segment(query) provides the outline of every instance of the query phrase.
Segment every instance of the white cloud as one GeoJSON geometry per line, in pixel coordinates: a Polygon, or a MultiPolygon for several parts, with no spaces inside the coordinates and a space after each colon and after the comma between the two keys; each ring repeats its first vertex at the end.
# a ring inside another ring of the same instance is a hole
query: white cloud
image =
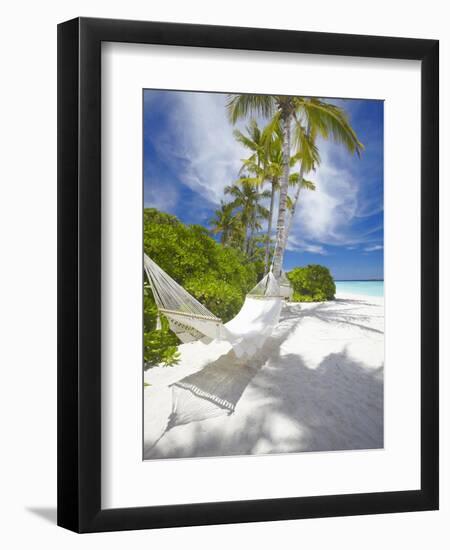
{"type": "Polygon", "coordinates": [[[212,203],[219,205],[225,186],[232,184],[237,178],[242,159],[248,154],[235,140],[232,133],[232,127],[227,118],[225,106],[226,96],[222,94],[202,93],[173,93],[168,128],[164,133],[158,133],[157,139],[152,142],[160,155],[169,163],[177,162],[178,178],[186,185],[203,196],[212,203]]]}
{"type": "Polygon", "coordinates": [[[355,244],[355,236],[349,232],[351,221],[356,217],[358,209],[358,184],[350,173],[343,169],[339,169],[332,163],[329,152],[329,146],[325,141],[319,144],[322,160],[321,164],[315,173],[308,174],[307,178],[312,180],[316,185],[316,191],[302,190],[294,222],[293,229],[294,235],[302,235],[312,240],[331,245],[350,244],[355,244]]]}
{"type": "Polygon", "coordinates": [[[306,252],[323,255],[327,255],[328,253],[324,247],[325,246],[309,243],[303,240],[299,239],[293,235],[289,235],[288,242],[286,247],[288,251],[306,252]]]}
{"type": "Polygon", "coordinates": [[[175,187],[168,182],[157,181],[150,186],[145,187],[144,203],[145,207],[152,207],[165,212],[174,213],[177,205],[178,197],[178,193],[175,187]]]}
{"type": "MultiPolygon", "coordinates": [[[[324,245],[341,246],[346,245],[349,250],[355,249],[360,244],[365,245],[378,241],[380,237],[374,234],[382,230],[383,225],[379,225],[375,227],[361,226],[361,218],[374,214],[374,210],[369,211],[367,199],[362,191],[364,182],[352,171],[352,164],[348,162],[351,157],[343,148],[326,141],[320,140],[318,144],[322,161],[315,173],[311,173],[305,176],[316,184],[316,191],[302,190],[300,196],[293,225],[292,233],[297,238],[301,237],[324,245]]],[[[352,162],[357,163],[359,159],[355,157],[352,162]]]]}
{"type": "Polygon", "coordinates": [[[365,247],[364,250],[365,252],[369,252],[381,250],[383,249],[383,246],[381,245],[373,245],[371,246],[365,247]]]}

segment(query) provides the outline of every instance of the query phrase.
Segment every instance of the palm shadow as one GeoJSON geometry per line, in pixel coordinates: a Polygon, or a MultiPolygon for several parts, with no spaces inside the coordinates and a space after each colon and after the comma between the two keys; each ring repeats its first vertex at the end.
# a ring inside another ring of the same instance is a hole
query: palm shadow
{"type": "Polygon", "coordinates": [[[304,309],[298,314],[302,319],[309,318],[314,318],[329,324],[334,324],[340,326],[353,326],[372,333],[384,334],[384,331],[367,325],[374,316],[361,313],[358,308],[366,306],[377,307],[370,303],[363,300],[349,299],[337,299],[330,302],[324,302],[313,308],[308,309],[304,309]],[[342,309],[342,305],[350,307],[346,309],[342,309]],[[333,304],[339,303],[337,307],[333,304]]]}
{"type": "MultiPolygon", "coordinates": [[[[285,315],[280,318],[278,335],[269,337],[260,350],[250,359],[241,359],[231,350],[206,366],[202,369],[172,384],[172,388],[177,388],[190,393],[200,399],[206,400],[220,408],[226,413],[230,414],[234,412],[236,406],[247,386],[262,367],[272,356],[276,356],[281,345],[289,336],[296,326],[296,322],[290,322],[291,318],[298,321],[298,315],[285,315]]],[[[199,416],[197,420],[207,418],[208,412],[212,410],[207,407],[199,408],[199,416]],[[202,416],[202,410],[206,416],[202,416]]],[[[168,427],[170,428],[183,422],[173,414],[168,427]]]]}
{"type": "Polygon", "coordinates": [[[251,414],[240,417],[238,429],[234,430],[231,437],[224,437],[223,424],[216,424],[214,419],[191,423],[188,437],[178,438],[176,426],[162,446],[155,448],[150,458],[172,458],[268,454],[292,452],[316,452],[383,448],[384,440],[383,415],[383,367],[369,369],[359,362],[351,359],[345,350],[339,353],[332,353],[325,357],[316,369],[309,369],[297,355],[288,354],[278,357],[252,379],[252,392],[260,397],[261,406],[254,409],[251,414]]]}
{"type": "Polygon", "coordinates": [[[357,310],[366,304],[365,300],[345,299],[338,304],[349,306],[343,311],[331,302],[308,308],[292,305],[284,309],[276,332],[252,360],[245,362],[239,361],[231,351],[197,372],[173,384],[173,389],[191,395],[190,405],[198,411],[172,418],[162,446],[154,447],[146,458],[169,458],[258,454],[285,452],[327,451],[353,449],[373,449],[383,447],[383,365],[376,369],[369,369],[363,364],[352,359],[346,351],[327,355],[315,369],[308,368],[299,354],[281,354],[281,346],[303,320],[312,317],[333,325],[343,326],[349,324],[364,330],[383,333],[365,324],[370,318],[357,310]],[[233,414],[250,382],[252,382],[252,391],[260,395],[264,404],[263,409],[244,419],[240,418],[239,432],[233,435],[233,447],[227,446],[220,426],[216,429],[213,417],[219,414],[233,414]],[[190,422],[189,437],[177,442],[177,426],[190,422]],[[279,419],[283,419],[281,424],[292,428],[281,429],[279,419]]]}

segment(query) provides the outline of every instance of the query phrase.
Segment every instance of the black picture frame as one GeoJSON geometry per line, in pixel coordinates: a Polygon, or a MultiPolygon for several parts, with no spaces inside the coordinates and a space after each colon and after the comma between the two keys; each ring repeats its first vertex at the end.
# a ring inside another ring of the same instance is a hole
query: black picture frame
{"type": "Polygon", "coordinates": [[[88,532],[261,521],[429,510],[438,509],[438,430],[438,152],[439,124],[438,103],[438,41],[431,40],[181,24],[84,18],[77,18],[58,25],[58,525],[77,532],[88,532]],[[101,45],[102,41],[368,57],[421,60],[421,486],[420,490],[162,506],[101,510],[101,141],[101,45]]]}

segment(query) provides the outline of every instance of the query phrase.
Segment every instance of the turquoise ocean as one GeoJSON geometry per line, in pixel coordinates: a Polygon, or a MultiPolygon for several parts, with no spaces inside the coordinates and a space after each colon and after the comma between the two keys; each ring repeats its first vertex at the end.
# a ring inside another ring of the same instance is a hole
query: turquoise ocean
{"type": "Polygon", "coordinates": [[[336,287],[336,292],[356,294],[378,297],[384,297],[384,281],[380,280],[374,281],[335,281],[336,287]]]}

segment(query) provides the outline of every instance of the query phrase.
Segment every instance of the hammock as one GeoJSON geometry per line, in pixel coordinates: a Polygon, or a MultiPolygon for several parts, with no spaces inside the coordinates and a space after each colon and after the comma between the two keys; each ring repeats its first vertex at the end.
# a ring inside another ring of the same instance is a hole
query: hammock
{"type": "Polygon", "coordinates": [[[184,344],[200,339],[204,342],[209,342],[215,339],[230,342],[231,350],[195,374],[186,377],[171,385],[171,413],[163,430],[147,452],[145,457],[149,458],[158,450],[153,450],[165,432],[178,425],[206,419],[225,414],[232,414],[242,394],[262,363],[256,355],[271,335],[279,320],[284,299],[292,295],[291,285],[283,272],[278,283],[271,270],[248,294],[241,309],[233,319],[225,324],[176,282],[145,254],[144,266],[159,313],[165,316],[171,329],[184,344]]]}
{"type": "Polygon", "coordinates": [[[177,283],[152,260],[144,253],[144,266],[159,313],[163,314],[167,319],[171,329],[184,344],[200,339],[205,336],[211,340],[221,337],[222,320],[212,313],[177,283]]]}
{"type": "Polygon", "coordinates": [[[258,371],[261,363],[255,361],[249,362],[238,359],[230,352],[221,356],[201,370],[182,379],[172,384],[172,410],[168,425],[168,429],[175,426],[226,414],[232,414],[245,389],[258,371]]]}
{"type": "Polygon", "coordinates": [[[158,310],[168,321],[171,329],[184,344],[201,339],[206,343],[216,339],[228,341],[239,358],[244,355],[251,356],[261,347],[278,322],[281,311],[283,299],[280,286],[271,271],[249,292],[240,311],[232,320],[225,324],[177,283],[150,258],[144,254],[144,268],[151,287],[158,310]]]}

